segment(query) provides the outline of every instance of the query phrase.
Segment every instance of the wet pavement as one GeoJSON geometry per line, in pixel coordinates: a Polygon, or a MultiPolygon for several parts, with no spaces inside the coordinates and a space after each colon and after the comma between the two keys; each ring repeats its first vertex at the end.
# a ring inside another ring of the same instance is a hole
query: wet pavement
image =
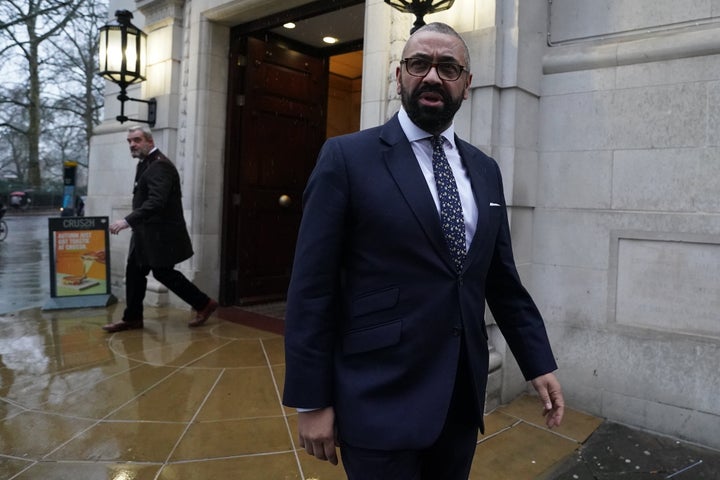
{"type": "MultiPolygon", "coordinates": [[[[189,330],[185,324],[192,316],[190,311],[171,308],[148,308],[145,330],[106,335],[99,326],[119,318],[123,303],[104,308],[41,311],[49,296],[48,214],[8,215],[9,238],[0,243],[0,479],[29,479],[201,479],[212,478],[338,480],[345,478],[340,469],[311,459],[295,445],[296,417],[294,410],[283,408],[279,401],[284,372],[282,337],[284,305],[257,306],[248,308],[222,307],[205,328],[189,330]]],[[[658,479],[687,480],[720,480],[720,452],[640,431],[582,413],[582,405],[570,405],[563,427],[550,431],[543,427],[536,399],[525,395],[487,415],[487,432],[479,440],[470,480],[635,480],[658,479]]]]}
{"type": "MultiPolygon", "coordinates": [[[[343,468],[316,460],[297,445],[297,412],[280,404],[285,368],[281,319],[235,307],[222,307],[202,328],[187,328],[192,311],[167,307],[145,308],[144,329],[106,335],[101,326],[120,317],[123,305],[119,303],[108,307],[43,311],[36,307],[0,316],[0,480],[42,479],[47,480],[87,479],[178,480],[237,479],[248,480],[344,480],[343,468]]],[[[538,399],[524,395],[486,415],[486,434],[479,437],[470,480],[532,480],[573,453],[603,420],[568,408],[563,426],[551,431],[544,427],[538,399]]]]}
{"type": "Polygon", "coordinates": [[[641,480],[662,479],[685,480],[720,480],[720,452],[698,447],[666,437],[655,435],[610,422],[604,422],[574,454],[541,478],[548,480],[641,480]]]}

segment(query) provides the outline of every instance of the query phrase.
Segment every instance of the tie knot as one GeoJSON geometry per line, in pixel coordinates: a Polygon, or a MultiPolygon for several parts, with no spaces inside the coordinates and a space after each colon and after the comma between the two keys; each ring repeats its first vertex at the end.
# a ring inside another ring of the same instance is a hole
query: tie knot
{"type": "Polygon", "coordinates": [[[431,137],[431,143],[434,148],[442,148],[444,143],[444,137],[439,135],[431,137]]]}

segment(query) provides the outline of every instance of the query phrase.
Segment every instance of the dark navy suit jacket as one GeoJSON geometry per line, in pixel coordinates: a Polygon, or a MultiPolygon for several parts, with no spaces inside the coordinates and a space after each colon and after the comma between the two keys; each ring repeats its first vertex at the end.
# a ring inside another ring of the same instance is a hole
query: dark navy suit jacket
{"type": "Polygon", "coordinates": [[[456,273],[440,224],[438,212],[410,144],[402,130],[396,115],[385,125],[326,141],[306,188],[303,215],[288,296],[285,340],[286,354],[285,405],[306,408],[334,406],[340,438],[353,446],[377,449],[421,449],[433,443],[441,431],[453,391],[461,345],[465,341],[479,412],[483,411],[488,368],[488,347],[484,316],[486,300],[525,377],[530,379],[557,369],[542,318],[520,280],[514,263],[500,172],[496,162],[465,141],[455,140],[469,174],[480,218],[461,274],[456,273]]]}

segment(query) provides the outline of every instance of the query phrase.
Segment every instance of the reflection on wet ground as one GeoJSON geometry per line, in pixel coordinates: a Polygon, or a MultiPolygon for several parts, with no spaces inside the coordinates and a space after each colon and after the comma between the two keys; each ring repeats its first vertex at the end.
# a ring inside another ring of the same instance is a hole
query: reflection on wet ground
{"type": "MultiPolygon", "coordinates": [[[[238,478],[254,480],[291,479],[344,480],[343,469],[317,460],[297,448],[296,411],[282,407],[280,400],[284,374],[283,320],[232,307],[221,308],[203,329],[187,328],[192,312],[168,308],[146,308],[145,329],[107,335],[100,327],[119,316],[123,307],[121,303],[105,308],[47,312],[34,308],[0,316],[0,479],[183,479],[238,478]]],[[[537,399],[524,397],[487,416],[487,436],[481,437],[471,479],[483,480],[532,479],[573,452],[600,423],[599,419],[571,410],[562,429],[552,432],[542,428],[537,399]],[[500,468],[496,463],[498,458],[512,459],[500,468]]]]}
{"type": "MultiPolygon", "coordinates": [[[[292,444],[288,416],[279,402],[278,387],[283,371],[282,335],[215,318],[204,329],[187,329],[191,311],[146,308],[145,329],[108,336],[100,327],[118,317],[123,306],[115,305],[105,308],[46,312],[33,308],[0,317],[0,479],[41,478],[45,479],[92,478],[112,479],[193,478],[238,478],[232,472],[251,470],[247,478],[302,478],[292,444]]],[[[271,325],[274,319],[246,313],[250,320],[271,325]]]]}

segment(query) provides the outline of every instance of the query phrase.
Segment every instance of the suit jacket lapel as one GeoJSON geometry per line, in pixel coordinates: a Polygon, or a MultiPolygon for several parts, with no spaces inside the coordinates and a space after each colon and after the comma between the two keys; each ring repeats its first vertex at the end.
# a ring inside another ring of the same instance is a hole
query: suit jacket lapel
{"type": "Polygon", "coordinates": [[[488,236],[484,234],[488,231],[489,209],[489,201],[487,182],[487,170],[482,166],[483,162],[474,160],[477,154],[474,150],[469,148],[456,136],[456,144],[466,169],[469,175],[476,205],[478,210],[478,218],[475,233],[469,247],[466,258],[464,269],[477,257],[478,253],[484,249],[484,244],[488,241],[488,236]]]}
{"type": "Polygon", "coordinates": [[[450,253],[445,240],[436,206],[428,189],[427,184],[410,144],[401,128],[396,114],[381,130],[380,138],[387,144],[387,148],[382,152],[386,165],[403,195],[433,247],[449,266],[454,269],[450,253]]]}

